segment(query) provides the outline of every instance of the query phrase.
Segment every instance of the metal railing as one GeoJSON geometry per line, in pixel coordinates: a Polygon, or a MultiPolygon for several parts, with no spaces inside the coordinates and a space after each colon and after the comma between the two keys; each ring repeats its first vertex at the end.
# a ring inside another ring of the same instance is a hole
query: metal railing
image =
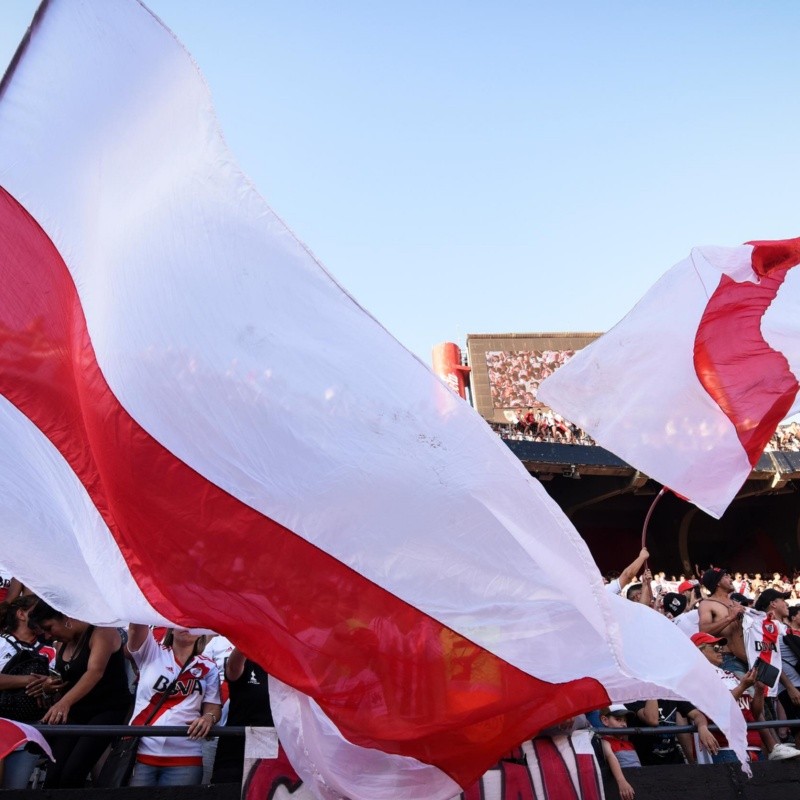
{"type": "MultiPolygon", "coordinates": [[[[80,725],[76,724],[54,725],[31,725],[42,734],[76,736],[89,736],[178,737],[187,735],[187,726],[141,726],[119,725],[80,725]]],[[[601,735],[660,735],[678,733],[695,733],[698,727],[691,725],[664,725],[656,727],[641,726],[620,728],[595,727],[590,729],[601,735]]],[[[795,720],[769,720],[747,723],[748,730],[756,730],[780,728],[800,728],[800,719],[795,720]]],[[[244,736],[246,732],[245,726],[214,726],[208,734],[208,738],[231,736],[244,736]]],[[[712,731],[719,731],[718,726],[710,724],[708,728],[712,731]]]]}
{"type": "MultiPolygon", "coordinates": [[[[697,725],[664,725],[659,727],[637,727],[615,728],[597,727],[591,729],[601,735],[663,735],[667,733],[692,733],[697,732],[697,725]]],[[[800,719],[795,720],[766,720],[747,723],[747,730],[759,730],[775,728],[800,728],[800,719]]],[[[709,730],[716,732],[720,730],[718,726],[709,723],[709,730]]]]}
{"type": "MultiPolygon", "coordinates": [[[[59,725],[38,724],[30,725],[44,735],[55,736],[59,735],[72,736],[107,736],[118,737],[122,736],[143,737],[153,736],[164,737],[185,737],[187,733],[187,726],[165,726],[93,725],[67,724],[59,725]]],[[[221,736],[244,736],[246,731],[245,726],[214,726],[208,734],[208,738],[213,738],[221,736]]]]}

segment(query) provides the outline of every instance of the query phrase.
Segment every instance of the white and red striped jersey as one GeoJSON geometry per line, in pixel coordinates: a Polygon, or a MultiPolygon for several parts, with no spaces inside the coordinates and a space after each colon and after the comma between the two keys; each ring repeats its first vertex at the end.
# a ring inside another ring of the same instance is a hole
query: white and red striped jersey
{"type": "MultiPolygon", "coordinates": [[[[776,667],[780,673],[782,669],[782,660],[778,637],[786,632],[786,626],[778,620],[774,618],[771,612],[767,613],[748,608],[742,621],[744,641],[748,659],[748,665],[751,669],[759,658],[776,667]]],[[[769,688],[767,697],[775,697],[783,687],[779,680],[776,680],[775,685],[769,688]]]]}
{"type": "Polygon", "coordinates": [[[47,658],[49,667],[53,669],[55,665],[56,656],[56,652],[55,648],[49,645],[43,645],[36,641],[31,645],[18,639],[11,634],[5,634],[0,637],[0,672],[16,653],[17,651],[12,642],[16,642],[25,648],[32,648],[39,654],[47,658]]]}
{"type": "MultiPolygon", "coordinates": [[[[187,725],[200,715],[203,703],[220,703],[219,671],[211,659],[198,655],[191,660],[179,679],[171,696],[162,704],[150,724],[158,726],[187,725]]],[[[131,725],[144,724],[165,691],[181,671],[181,666],[176,660],[171,648],[165,647],[148,634],[141,648],[130,652],[140,673],[131,725]]],[[[137,755],[137,761],[158,766],[179,766],[202,765],[202,741],[179,737],[146,737],[141,739],[137,755]]]]}

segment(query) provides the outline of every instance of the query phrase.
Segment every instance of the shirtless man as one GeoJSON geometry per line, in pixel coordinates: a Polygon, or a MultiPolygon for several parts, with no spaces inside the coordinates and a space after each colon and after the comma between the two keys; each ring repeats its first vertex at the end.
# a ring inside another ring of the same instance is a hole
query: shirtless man
{"type": "Polygon", "coordinates": [[[723,653],[722,668],[735,674],[740,678],[748,672],[746,651],[744,641],[741,621],[744,614],[744,606],[730,599],[729,596],[733,590],[733,581],[727,571],[721,568],[712,568],[703,573],[701,583],[710,592],[710,596],[699,602],[699,630],[712,636],[727,639],[727,652],[723,653]]]}

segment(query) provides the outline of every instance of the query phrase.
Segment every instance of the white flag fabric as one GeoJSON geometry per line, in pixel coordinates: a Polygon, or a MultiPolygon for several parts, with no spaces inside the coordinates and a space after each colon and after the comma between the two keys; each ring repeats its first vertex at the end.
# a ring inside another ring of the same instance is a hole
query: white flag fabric
{"type": "Polygon", "coordinates": [[[288,688],[275,722],[300,775],[314,774],[317,795],[394,800],[400,797],[449,798],[471,783],[511,747],[557,721],[610,702],[650,697],[686,697],[709,712],[743,755],[745,730],[737,707],[700,654],[671,624],[648,609],[609,597],[584,542],[558,508],[477,414],[399,344],[334,281],[274,214],[236,166],[220,135],[206,86],[187,53],[158,19],[136,0],[48,0],[0,86],[0,515],[7,566],[55,607],[94,624],[173,622],[222,632],[288,688]],[[349,764],[348,786],[339,789],[340,772],[349,764]],[[318,743],[313,757],[299,741],[318,743]]]}
{"type": "Polygon", "coordinates": [[[800,270],[794,268],[800,261],[800,239],[753,242],[736,247],[697,247],[688,258],[667,272],[616,327],[575,355],[572,360],[542,383],[538,398],[591,434],[595,441],[718,519],[740,489],[780,421],[797,410],[798,376],[800,372],[800,270]]]}

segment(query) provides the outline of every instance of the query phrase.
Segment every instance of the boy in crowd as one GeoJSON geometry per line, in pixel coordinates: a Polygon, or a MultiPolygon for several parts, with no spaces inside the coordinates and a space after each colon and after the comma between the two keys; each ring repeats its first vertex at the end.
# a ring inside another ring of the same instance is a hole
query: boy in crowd
{"type": "MultiPolygon", "coordinates": [[[[633,800],[635,792],[633,788],[622,773],[622,768],[641,767],[640,761],[634,746],[625,735],[603,735],[601,739],[602,751],[611,773],[617,784],[621,800],[633,800]]],[[[625,705],[615,704],[604,708],[600,712],[600,721],[603,726],[609,728],[622,728],[627,727],[627,716],[629,712],[625,705]]]]}

